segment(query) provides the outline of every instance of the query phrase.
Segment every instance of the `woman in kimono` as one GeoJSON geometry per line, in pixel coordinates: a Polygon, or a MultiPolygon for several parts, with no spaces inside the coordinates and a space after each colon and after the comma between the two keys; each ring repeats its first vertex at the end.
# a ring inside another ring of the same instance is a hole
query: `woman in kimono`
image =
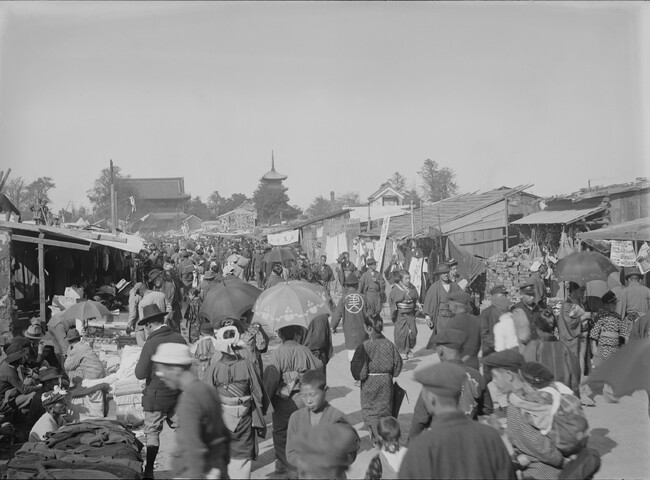
{"type": "Polygon", "coordinates": [[[356,381],[360,381],[361,387],[360,393],[361,399],[362,414],[367,427],[371,433],[373,441],[376,437],[376,424],[380,418],[392,416],[393,378],[398,376],[402,370],[403,362],[398,350],[394,344],[382,335],[383,321],[379,318],[372,318],[366,317],[364,321],[366,331],[370,338],[356,349],[351,364],[351,372],[356,381]]]}
{"type": "Polygon", "coordinates": [[[228,466],[228,478],[250,478],[252,461],[256,459],[258,451],[256,435],[263,439],[266,435],[266,426],[263,418],[268,406],[268,402],[259,373],[250,360],[240,356],[237,351],[244,347],[236,326],[226,326],[217,331],[216,349],[222,353],[221,357],[212,364],[204,381],[215,386],[221,399],[223,420],[230,433],[230,462],[228,466]]]}
{"type": "Polygon", "coordinates": [[[416,313],[422,308],[418,301],[418,293],[416,289],[410,282],[410,274],[405,270],[401,270],[397,275],[395,283],[389,295],[389,301],[391,313],[391,318],[395,326],[394,333],[394,341],[403,359],[408,359],[416,342],[417,336],[417,327],[415,317],[416,313]]]}

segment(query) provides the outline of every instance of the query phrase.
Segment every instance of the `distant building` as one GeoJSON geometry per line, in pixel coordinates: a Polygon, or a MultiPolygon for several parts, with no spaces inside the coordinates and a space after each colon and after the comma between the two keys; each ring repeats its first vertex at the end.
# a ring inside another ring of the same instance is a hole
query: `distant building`
{"type": "Polygon", "coordinates": [[[172,177],[168,178],[128,178],[121,180],[123,190],[131,193],[135,200],[135,212],[131,215],[132,229],[141,233],[160,232],[179,229],[182,223],[188,216],[186,212],[190,195],[184,192],[184,177],[172,177]]]}
{"type": "Polygon", "coordinates": [[[283,186],[282,182],[289,177],[280,173],[275,170],[274,157],[272,153],[272,163],[271,170],[267,172],[260,178],[260,182],[267,187],[271,187],[282,188],[283,186]]]}
{"type": "Polygon", "coordinates": [[[405,197],[406,196],[393,188],[390,183],[386,182],[380,186],[381,187],[368,198],[370,206],[398,206],[403,204],[405,197]]]}
{"type": "Polygon", "coordinates": [[[221,215],[214,221],[202,222],[203,227],[206,231],[210,231],[222,233],[231,233],[251,231],[255,228],[257,219],[257,212],[253,203],[247,200],[234,210],[221,215]]]}

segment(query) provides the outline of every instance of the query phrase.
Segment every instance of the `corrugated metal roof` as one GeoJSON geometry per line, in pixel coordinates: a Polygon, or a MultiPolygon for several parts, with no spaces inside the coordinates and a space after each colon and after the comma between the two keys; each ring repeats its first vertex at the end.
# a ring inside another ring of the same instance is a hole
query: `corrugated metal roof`
{"type": "Polygon", "coordinates": [[[606,207],[598,206],[598,207],[583,209],[575,209],[555,211],[543,210],[532,214],[510,223],[517,225],[559,224],[565,225],[573,223],[581,219],[602,211],[606,210],[606,207]]]}
{"type": "Polygon", "coordinates": [[[650,217],[644,217],[638,219],[588,232],[580,232],[577,235],[580,240],[627,240],[650,241],[650,217]]]}
{"type": "Polygon", "coordinates": [[[185,199],[191,197],[184,192],[184,177],[171,177],[169,178],[127,178],[119,180],[132,189],[137,199],[142,200],[175,199],[185,199]]]}

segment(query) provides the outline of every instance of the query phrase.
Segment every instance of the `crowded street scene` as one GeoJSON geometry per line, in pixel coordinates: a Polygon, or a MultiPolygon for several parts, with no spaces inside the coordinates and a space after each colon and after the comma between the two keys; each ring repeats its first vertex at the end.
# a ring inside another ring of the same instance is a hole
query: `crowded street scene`
{"type": "Polygon", "coordinates": [[[0,479],[56,479],[650,479],[650,136],[650,8],[644,3],[294,2],[0,2],[0,479]]]}

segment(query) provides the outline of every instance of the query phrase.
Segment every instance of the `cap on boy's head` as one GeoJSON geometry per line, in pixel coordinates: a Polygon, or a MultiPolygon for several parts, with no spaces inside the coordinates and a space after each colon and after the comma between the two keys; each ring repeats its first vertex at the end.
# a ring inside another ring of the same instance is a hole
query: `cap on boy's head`
{"type": "Polygon", "coordinates": [[[441,331],[435,338],[435,343],[438,345],[445,346],[452,349],[461,350],[466,338],[466,334],[463,331],[451,328],[448,328],[441,331]]]}
{"type": "Polygon", "coordinates": [[[300,385],[309,385],[315,388],[323,390],[326,386],[326,377],[324,373],[320,370],[309,370],[303,374],[300,378],[300,385]]]}
{"type": "Polygon", "coordinates": [[[449,264],[445,263],[439,263],[436,267],[434,271],[434,274],[438,275],[439,274],[449,273],[450,272],[450,268],[449,264]]]}
{"type": "Polygon", "coordinates": [[[534,286],[531,279],[521,284],[519,288],[521,293],[527,295],[534,295],[534,286]]]}
{"type": "Polygon", "coordinates": [[[465,305],[469,303],[471,296],[467,293],[463,291],[452,292],[448,297],[448,300],[451,301],[465,305]]]}
{"type": "Polygon", "coordinates": [[[503,369],[519,373],[518,372],[525,363],[524,357],[518,352],[510,349],[497,352],[495,352],[487,356],[482,360],[483,364],[494,369],[495,368],[503,369]]]}
{"type": "Polygon", "coordinates": [[[611,290],[607,292],[601,297],[602,302],[605,304],[612,304],[617,302],[617,298],[615,293],[611,290]]]}
{"type": "Polygon", "coordinates": [[[462,382],[465,375],[465,369],[452,363],[446,362],[442,362],[415,371],[414,379],[438,395],[445,397],[457,398],[461,395],[462,382]]]}
{"type": "Polygon", "coordinates": [[[542,364],[537,362],[527,362],[522,367],[520,371],[523,379],[532,386],[539,389],[549,386],[554,380],[554,375],[549,369],[542,364]]]}
{"type": "Polygon", "coordinates": [[[369,258],[366,260],[366,264],[367,266],[376,265],[377,262],[376,261],[374,258],[369,258]]]}
{"type": "Polygon", "coordinates": [[[508,298],[503,296],[501,297],[497,297],[492,300],[492,304],[504,312],[507,312],[510,308],[512,304],[508,298]]]}
{"type": "Polygon", "coordinates": [[[505,286],[503,285],[497,285],[493,287],[490,292],[491,295],[497,295],[501,294],[503,295],[507,294],[507,290],[505,286]]]}
{"type": "Polygon", "coordinates": [[[300,433],[297,445],[299,458],[302,465],[317,469],[346,468],[353,464],[360,446],[360,440],[354,428],[347,424],[338,423],[334,424],[320,424],[309,428],[300,433]]]}

